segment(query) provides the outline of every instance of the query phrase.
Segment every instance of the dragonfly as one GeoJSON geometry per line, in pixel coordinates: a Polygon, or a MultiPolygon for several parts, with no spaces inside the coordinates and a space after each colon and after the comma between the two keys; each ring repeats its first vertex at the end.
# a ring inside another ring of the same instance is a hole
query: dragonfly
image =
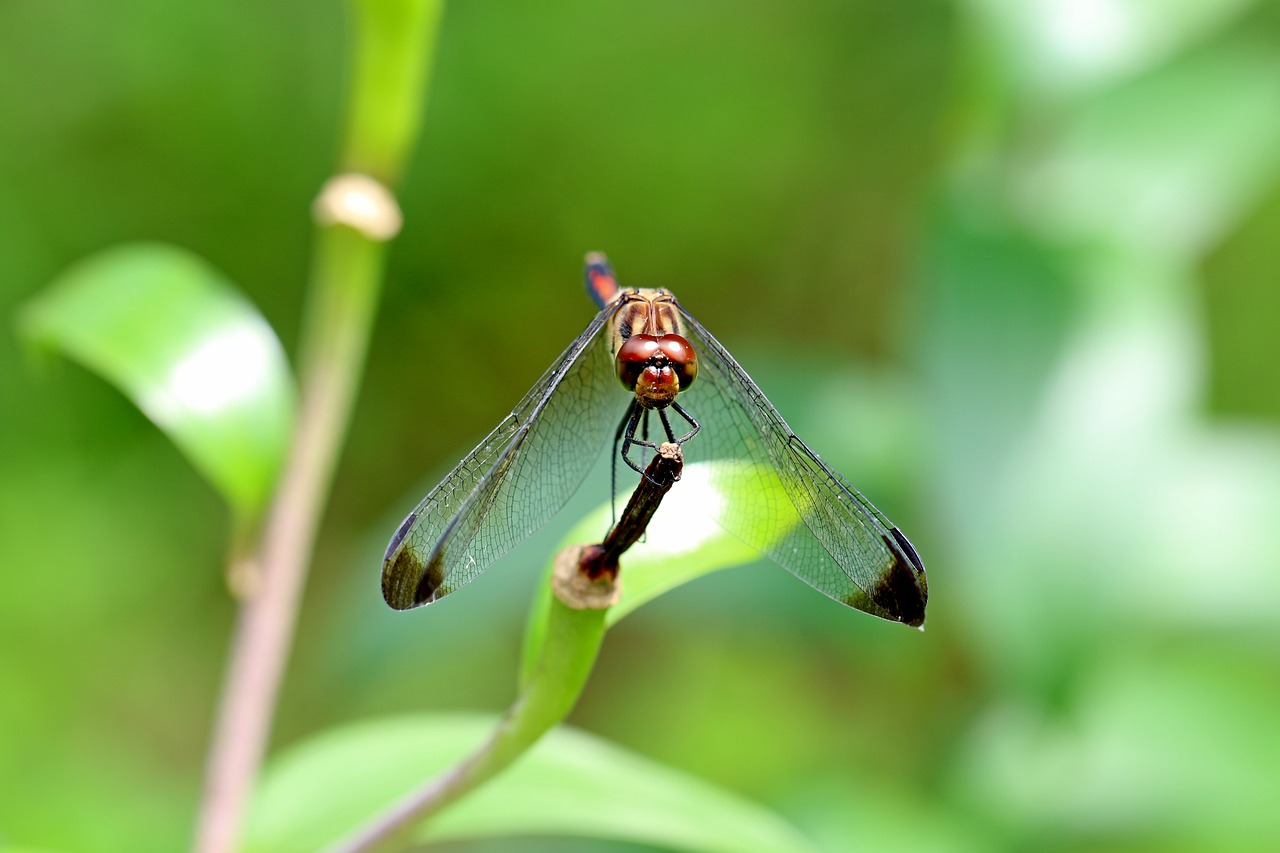
{"type": "Polygon", "coordinates": [[[611,439],[616,456],[645,476],[636,458],[657,449],[650,435],[678,445],[690,462],[724,460],[748,463],[777,487],[730,495],[714,513],[715,523],[819,591],[848,607],[912,626],[923,626],[928,585],[923,561],[900,529],[798,438],[743,368],[667,289],[622,289],[606,257],[594,252],[586,259],[585,284],[599,311],[502,422],[433,489],[400,524],[386,548],[381,577],[384,600],[395,610],[424,606],[460,589],[549,520],[575,493],[611,439]]]}

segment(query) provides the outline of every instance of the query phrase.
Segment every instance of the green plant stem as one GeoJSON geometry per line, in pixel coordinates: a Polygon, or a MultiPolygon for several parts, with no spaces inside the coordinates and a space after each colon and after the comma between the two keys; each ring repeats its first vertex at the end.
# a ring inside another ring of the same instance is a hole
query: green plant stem
{"type": "MultiPolygon", "coordinates": [[[[244,811],[266,748],[317,529],[356,394],[381,286],[385,245],[341,224],[317,228],[311,280],[299,362],[299,413],[293,441],[254,556],[249,557],[260,583],[239,613],[212,739],[194,846],[201,853],[226,853],[237,848],[244,811]]],[[[352,7],[355,29],[352,82],[342,166],[345,171],[361,171],[388,183],[399,177],[417,133],[442,0],[354,0],[352,7]]]]}
{"type": "Polygon", "coordinates": [[[343,163],[344,170],[366,174],[389,186],[398,182],[407,159],[406,154],[417,139],[425,97],[426,86],[445,0],[349,0],[355,25],[355,46],[343,163]]]}
{"type": "MultiPolygon", "coordinates": [[[[573,709],[591,671],[604,636],[606,609],[575,609],[564,604],[547,583],[536,606],[526,649],[532,649],[525,662],[521,692],[489,740],[460,764],[410,794],[332,848],[327,853],[363,853],[405,845],[408,834],[422,820],[433,815],[506,768],[573,709]]],[[[576,571],[578,549],[566,549],[559,559],[572,559],[572,571],[576,571]]]]}
{"type": "Polygon", "coordinates": [[[266,523],[256,562],[260,588],[242,606],[234,635],[231,659],[220,703],[206,778],[206,790],[196,836],[196,849],[208,853],[235,850],[243,811],[264,754],[318,523],[358,378],[381,267],[382,248],[344,227],[335,227],[321,234],[316,264],[322,290],[328,291],[326,314],[339,318],[338,304],[352,305],[346,321],[312,341],[325,341],[329,345],[307,347],[313,357],[304,360],[299,416],[291,451],[266,523]],[[344,288],[324,287],[324,279],[345,282],[344,288]]]}
{"type": "Polygon", "coordinates": [[[593,667],[607,626],[606,615],[620,597],[618,558],[642,537],[653,515],[681,473],[684,458],[677,444],[662,444],[621,515],[601,545],[570,546],[557,553],[546,581],[539,589],[527,627],[521,665],[518,697],[488,741],[460,764],[411,793],[333,847],[327,853],[364,853],[403,844],[414,827],[506,768],[572,710],[593,667]]]}

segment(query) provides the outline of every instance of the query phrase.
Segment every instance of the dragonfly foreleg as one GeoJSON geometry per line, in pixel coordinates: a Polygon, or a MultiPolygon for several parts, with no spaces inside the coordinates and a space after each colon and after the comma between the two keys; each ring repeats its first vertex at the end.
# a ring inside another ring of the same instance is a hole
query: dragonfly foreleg
{"type": "Polygon", "coordinates": [[[610,500],[611,506],[611,515],[610,530],[616,523],[617,468],[616,464],[619,453],[619,445],[622,441],[629,424],[633,422],[636,416],[636,411],[641,404],[633,397],[618,425],[614,439],[610,465],[611,475],[610,500]]]}
{"type": "Polygon", "coordinates": [[[676,439],[668,418],[665,409],[658,410],[661,422],[669,442],[675,443],[676,439]]]}
{"type": "MultiPolygon", "coordinates": [[[[635,434],[643,414],[647,414],[647,410],[643,409],[638,403],[634,403],[625,422],[625,429],[623,437],[621,455],[624,461],[632,468],[639,473],[644,474],[644,469],[630,457],[629,453],[631,446],[637,446],[656,449],[654,444],[644,439],[636,439],[635,434]]],[[[647,434],[647,427],[644,432],[647,434]]]]}
{"type": "MultiPolygon", "coordinates": [[[[672,438],[673,442],[681,445],[696,435],[702,426],[676,402],[672,400],[670,407],[688,422],[692,428],[690,432],[678,439],[672,438]]],[[[667,423],[664,415],[664,425],[667,423]]],[[[670,435],[670,429],[668,426],[668,432],[670,435]]]]}

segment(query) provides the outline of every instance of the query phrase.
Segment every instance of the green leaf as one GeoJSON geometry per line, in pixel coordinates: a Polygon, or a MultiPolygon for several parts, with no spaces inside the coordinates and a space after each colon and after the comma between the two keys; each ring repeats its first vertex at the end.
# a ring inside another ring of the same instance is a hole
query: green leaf
{"type": "MultiPolygon", "coordinates": [[[[782,818],[761,807],[680,772],[656,764],[583,732],[562,728],[547,735],[509,771],[418,829],[417,839],[435,841],[529,835],[580,836],[651,844],[676,850],[739,853],[750,851],[812,851],[812,845],[782,818]]],[[[488,736],[499,720],[485,715],[422,715],[363,723],[332,731],[293,749],[271,764],[250,815],[246,849],[252,853],[281,853],[322,849],[427,779],[454,765],[488,736]]]]}
{"type": "MultiPolygon", "coordinates": [[[[621,556],[621,593],[619,601],[606,613],[606,626],[611,626],[643,604],[669,590],[705,574],[763,559],[761,553],[741,542],[713,521],[709,509],[737,499],[741,515],[754,510],[764,514],[775,500],[790,500],[775,473],[740,460],[718,460],[686,466],[678,483],[668,493],[649,524],[646,537],[621,556]],[[754,499],[742,500],[732,497],[750,489],[754,499]]],[[[533,667],[543,652],[551,591],[552,560],[534,598],[522,653],[521,685],[528,683],[533,667]]],[[[596,543],[632,494],[626,490],[617,496],[613,505],[604,503],[588,514],[566,534],[561,545],[567,546],[596,543]]],[[[777,525],[774,518],[760,518],[762,529],[774,529],[775,537],[784,537],[789,529],[777,525]]]]}
{"type": "Polygon", "coordinates": [[[104,377],[127,394],[150,419],[162,428],[240,515],[251,519],[264,505],[274,485],[290,435],[294,411],[294,388],[284,351],[270,326],[251,304],[215,270],[190,252],[160,244],[135,244],[107,250],[72,267],[27,306],[21,318],[22,331],[36,346],[61,352],[104,377]]]}
{"type": "Polygon", "coordinates": [[[1069,0],[1029,3],[1018,0],[968,0],[976,18],[992,36],[992,52],[999,57],[1016,82],[1043,97],[1047,93],[1074,93],[1103,86],[1138,74],[1221,29],[1240,16],[1256,0],[1107,0],[1088,2],[1069,0]]]}
{"type": "Polygon", "coordinates": [[[1113,647],[1078,672],[1077,681],[1057,709],[1015,700],[992,704],[980,717],[951,782],[970,814],[989,813],[1005,824],[1018,827],[1023,837],[1057,838],[1065,849],[1078,848],[1071,835],[1085,835],[1084,849],[1096,849],[1098,837],[1126,838],[1125,849],[1271,850],[1280,838],[1280,813],[1270,806],[1280,797],[1280,729],[1274,723],[1280,695],[1268,654],[1227,653],[1228,645],[1152,642],[1113,647]]]}
{"type": "Polygon", "coordinates": [[[1092,239],[1154,249],[1167,257],[1196,259],[1208,247],[1216,244],[1256,203],[1280,169],[1280,109],[1280,69],[1271,51],[1234,41],[1179,60],[1141,78],[1093,97],[1060,119],[1061,130],[1029,154],[1017,175],[1019,206],[1027,221],[1060,238],[1092,239]]]}
{"type": "MultiPolygon", "coordinates": [[[[749,527],[750,519],[742,514],[759,511],[761,529],[773,529],[777,523],[766,511],[778,501],[791,501],[774,472],[739,460],[718,460],[686,466],[679,482],[667,494],[649,526],[645,539],[627,551],[621,559],[622,596],[608,614],[608,624],[613,624],[648,601],[699,576],[763,559],[762,554],[727,532],[713,520],[714,508],[731,502],[739,508],[739,519],[749,527]],[[735,497],[750,492],[751,499],[735,497]]],[[[610,523],[612,508],[606,503],[587,516],[565,536],[565,543],[595,543],[610,523]]],[[[623,507],[631,494],[627,491],[618,497],[617,507],[623,507]]],[[[780,540],[788,533],[787,527],[773,531],[780,540]]]]}
{"type": "MultiPolygon", "coordinates": [[[[648,526],[646,538],[629,549],[620,560],[621,598],[606,614],[606,625],[611,626],[649,600],[700,576],[764,559],[761,553],[727,532],[713,520],[714,508],[732,501],[739,507],[739,518],[749,525],[752,510],[764,516],[776,501],[791,501],[774,472],[740,460],[718,460],[685,466],[680,481],[668,493],[648,526]],[[734,497],[750,492],[750,500],[734,497]]],[[[525,682],[542,648],[547,600],[550,594],[550,564],[547,579],[540,586],[531,611],[524,646],[521,683],[525,682]]],[[[619,494],[614,505],[602,504],[576,524],[562,540],[563,545],[598,543],[602,532],[610,527],[615,507],[620,511],[630,498],[629,490],[619,494]]],[[[790,531],[771,517],[762,517],[759,525],[781,539],[790,531]]]]}

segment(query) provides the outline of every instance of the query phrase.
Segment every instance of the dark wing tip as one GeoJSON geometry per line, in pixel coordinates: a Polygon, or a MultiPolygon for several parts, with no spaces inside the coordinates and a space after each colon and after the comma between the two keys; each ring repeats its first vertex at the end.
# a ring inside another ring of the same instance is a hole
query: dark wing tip
{"type": "Polygon", "coordinates": [[[890,614],[893,619],[914,627],[920,627],[924,624],[927,599],[927,582],[923,563],[907,538],[896,527],[891,530],[892,541],[888,536],[882,537],[892,556],[892,560],[877,584],[870,592],[870,597],[890,614]]]}
{"type": "Polygon", "coordinates": [[[412,512],[402,521],[389,542],[385,551],[381,582],[384,599],[389,606],[397,610],[411,609],[425,602],[418,600],[417,592],[426,573],[422,562],[411,548],[403,547],[405,538],[417,518],[417,512],[412,512]]]}
{"type": "Polygon", "coordinates": [[[443,566],[439,556],[425,566],[411,548],[400,547],[399,550],[391,550],[384,562],[381,581],[384,600],[392,608],[398,610],[409,610],[429,603],[437,598],[436,593],[443,584],[443,566]]]}
{"type": "Polygon", "coordinates": [[[407,610],[416,607],[415,592],[424,571],[424,566],[411,549],[404,548],[392,552],[384,562],[381,579],[382,591],[385,602],[392,608],[398,610],[407,610]]]}
{"type": "Polygon", "coordinates": [[[425,605],[435,600],[444,581],[442,559],[438,552],[435,557],[430,561],[420,577],[414,592],[415,606],[425,605]]]}

